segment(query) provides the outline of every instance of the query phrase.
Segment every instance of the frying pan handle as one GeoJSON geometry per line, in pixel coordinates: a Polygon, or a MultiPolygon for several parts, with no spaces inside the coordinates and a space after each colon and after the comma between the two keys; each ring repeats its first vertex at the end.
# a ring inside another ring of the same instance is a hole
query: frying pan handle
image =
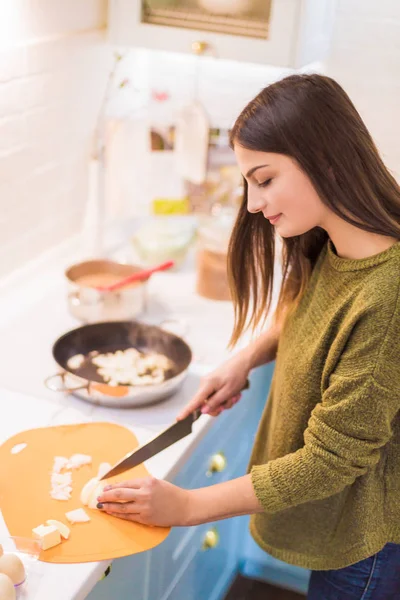
{"type": "Polygon", "coordinates": [[[64,392],[71,393],[75,391],[86,389],[89,391],[89,383],[88,383],[74,387],[70,387],[66,386],[65,382],[65,378],[67,374],[66,372],[61,372],[48,377],[45,380],[45,384],[48,389],[55,392],[64,392]],[[61,386],[54,385],[56,380],[61,380],[61,386]]]}

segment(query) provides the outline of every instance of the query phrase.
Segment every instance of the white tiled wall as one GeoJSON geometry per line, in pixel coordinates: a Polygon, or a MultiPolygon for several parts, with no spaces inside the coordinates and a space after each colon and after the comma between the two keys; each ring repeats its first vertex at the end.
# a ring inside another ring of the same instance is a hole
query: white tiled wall
{"type": "Polygon", "coordinates": [[[370,130],[388,166],[400,182],[400,0],[339,0],[332,53],[328,65],[328,73],[340,82],[352,98],[370,130]]]}
{"type": "MultiPolygon", "coordinates": [[[[0,11],[0,276],[64,239],[81,226],[82,207],[86,197],[86,165],[89,141],[110,64],[110,52],[105,42],[105,0],[2,0],[0,11]]],[[[389,167],[400,177],[400,0],[339,0],[333,48],[327,69],[348,91],[372,132],[389,167]]],[[[201,61],[198,72],[199,94],[207,109],[213,126],[229,126],[244,104],[264,86],[284,74],[279,69],[210,60],[201,61]]],[[[114,108],[123,113],[137,101],[137,91],[144,97],[150,88],[170,91],[176,107],[190,99],[194,88],[194,57],[136,51],[128,58],[124,67],[133,84],[119,100],[126,105],[114,108]]]]}
{"type": "Polygon", "coordinates": [[[105,43],[106,0],[3,0],[0,5],[0,276],[6,273],[64,239],[80,227],[82,210],[86,195],[86,166],[90,136],[101,97],[110,60],[110,52],[105,43]]]}

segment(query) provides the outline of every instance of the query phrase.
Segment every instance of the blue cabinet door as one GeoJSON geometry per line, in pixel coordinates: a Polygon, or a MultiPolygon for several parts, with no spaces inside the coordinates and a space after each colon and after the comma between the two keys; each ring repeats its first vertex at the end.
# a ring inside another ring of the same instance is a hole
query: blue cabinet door
{"type": "Polygon", "coordinates": [[[224,595],[237,571],[236,545],[238,524],[236,519],[231,519],[210,524],[199,526],[192,538],[192,542],[180,556],[180,569],[176,570],[175,576],[168,589],[162,591],[157,600],[220,600],[224,595]]]}
{"type": "MultiPolygon", "coordinates": [[[[151,572],[149,595],[151,600],[187,600],[209,600],[222,598],[237,571],[239,556],[242,545],[242,518],[237,518],[197,527],[173,529],[167,540],[152,551],[151,572]],[[204,538],[215,527],[218,537],[217,547],[202,551],[204,538]]],[[[216,419],[207,435],[201,441],[189,460],[174,477],[172,483],[188,489],[203,487],[245,475],[256,428],[266,400],[272,374],[272,366],[252,372],[250,389],[245,392],[239,404],[216,419]],[[207,473],[214,454],[222,452],[226,459],[226,467],[222,472],[207,473]]]]}
{"type": "MultiPolygon", "coordinates": [[[[260,548],[252,538],[249,531],[249,517],[244,517],[241,522],[241,528],[240,535],[241,541],[239,545],[240,550],[238,558],[239,567],[239,571],[242,575],[264,581],[284,588],[302,593],[306,593],[308,586],[310,571],[288,564],[276,559],[265,552],[260,548]]],[[[257,369],[257,382],[258,390],[260,390],[262,385],[268,386],[264,391],[266,398],[268,393],[273,372],[273,364],[257,369]]],[[[262,404],[259,402],[252,415],[253,421],[251,430],[255,432],[259,421],[261,417],[262,404]]]]}
{"type": "Polygon", "coordinates": [[[270,583],[286,589],[306,594],[307,592],[310,574],[308,570],[288,564],[271,556],[260,548],[252,538],[248,529],[248,517],[243,538],[243,551],[239,568],[240,573],[245,576],[270,583]]]}
{"type": "Polygon", "coordinates": [[[99,581],[87,597],[87,600],[150,600],[148,593],[149,586],[150,564],[150,553],[148,552],[118,559],[113,561],[109,574],[103,579],[99,581]]]}

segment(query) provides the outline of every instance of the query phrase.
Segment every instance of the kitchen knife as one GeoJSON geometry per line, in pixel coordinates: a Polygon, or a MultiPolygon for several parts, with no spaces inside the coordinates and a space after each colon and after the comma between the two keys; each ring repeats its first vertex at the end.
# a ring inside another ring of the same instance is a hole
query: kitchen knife
{"type": "MultiPolygon", "coordinates": [[[[102,480],[122,473],[142,463],[191,433],[193,424],[202,414],[200,407],[192,412],[185,418],[175,423],[171,426],[167,428],[148,442],[128,454],[99,479],[102,480]]],[[[243,390],[249,388],[249,381],[247,380],[243,390]]]]}

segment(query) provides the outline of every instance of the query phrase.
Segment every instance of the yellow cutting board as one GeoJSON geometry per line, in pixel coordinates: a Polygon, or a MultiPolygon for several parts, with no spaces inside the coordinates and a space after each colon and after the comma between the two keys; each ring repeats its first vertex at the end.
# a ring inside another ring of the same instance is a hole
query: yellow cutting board
{"type": "MultiPolygon", "coordinates": [[[[57,546],[41,553],[40,560],[53,563],[74,563],[107,560],[142,552],[151,549],[164,541],[170,532],[170,528],[152,527],[112,517],[98,510],[89,509],[80,503],[80,493],[85,482],[96,476],[100,462],[115,463],[139,445],[135,435],[129,430],[119,425],[105,422],[97,422],[35,429],[22,432],[5,442],[0,448],[0,508],[11,536],[32,537],[32,529],[50,519],[60,520],[71,527],[71,537],[57,546]],[[51,473],[55,456],[69,457],[76,453],[91,455],[93,464],[72,471],[72,495],[69,501],[57,501],[50,497],[51,473]],[[89,523],[69,524],[65,516],[66,512],[83,507],[91,518],[89,523]],[[28,444],[20,453],[12,454],[12,448],[21,443],[28,444]]],[[[110,482],[144,477],[150,475],[143,464],[118,477],[111,478],[110,482]]]]}

